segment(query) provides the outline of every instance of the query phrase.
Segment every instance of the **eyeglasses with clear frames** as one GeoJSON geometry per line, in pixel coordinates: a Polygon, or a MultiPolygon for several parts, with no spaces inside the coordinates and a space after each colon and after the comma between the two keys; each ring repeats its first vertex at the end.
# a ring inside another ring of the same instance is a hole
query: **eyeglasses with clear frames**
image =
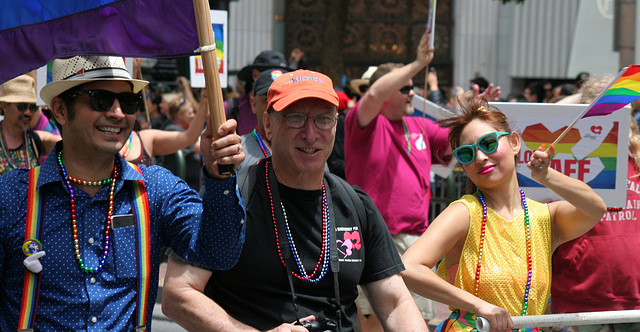
{"type": "Polygon", "coordinates": [[[329,114],[321,114],[314,117],[309,117],[302,113],[291,113],[284,115],[278,112],[274,112],[284,118],[286,125],[291,128],[298,129],[304,127],[309,119],[313,119],[316,126],[319,129],[325,130],[333,128],[337,122],[337,116],[329,114]]]}

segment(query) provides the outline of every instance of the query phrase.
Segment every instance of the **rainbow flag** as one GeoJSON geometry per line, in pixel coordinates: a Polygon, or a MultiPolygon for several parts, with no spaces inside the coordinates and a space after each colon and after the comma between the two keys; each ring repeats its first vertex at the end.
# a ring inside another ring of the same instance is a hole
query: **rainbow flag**
{"type": "Polygon", "coordinates": [[[640,65],[631,65],[622,69],[616,78],[612,82],[587,109],[585,113],[580,118],[586,117],[607,115],[615,111],[640,98],[640,65]]]}
{"type": "Polygon", "coordinates": [[[1,83],[49,63],[52,59],[87,54],[114,55],[128,57],[144,57],[151,58],[174,57],[193,55],[193,51],[199,47],[193,0],[0,0],[0,46],[0,76],[1,83]]]}

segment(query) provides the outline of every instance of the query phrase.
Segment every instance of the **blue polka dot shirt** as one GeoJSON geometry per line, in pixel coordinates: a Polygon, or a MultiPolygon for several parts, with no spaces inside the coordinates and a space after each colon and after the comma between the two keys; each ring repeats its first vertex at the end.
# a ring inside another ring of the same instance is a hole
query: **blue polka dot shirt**
{"type": "MultiPolygon", "coordinates": [[[[135,236],[134,225],[117,227],[114,221],[110,241],[110,249],[102,271],[95,273],[82,273],[74,253],[69,192],[57,167],[55,154],[61,147],[60,143],[42,166],[38,186],[44,194],[45,211],[40,240],[46,253],[41,259],[43,267],[35,325],[37,331],[133,331],[137,288],[135,236]]],[[[132,168],[119,155],[116,160],[124,171],[118,176],[114,201],[114,216],[132,214],[132,181],[143,180],[148,194],[150,210],[151,280],[147,314],[149,328],[158,287],[158,272],[161,249],[167,247],[182,259],[212,270],[223,270],[231,268],[239,257],[244,239],[244,205],[234,176],[226,180],[213,180],[205,177],[205,205],[194,190],[166,169],[156,166],[147,167],[141,164],[142,175],[132,168]]],[[[16,331],[21,303],[25,269],[22,262],[25,257],[21,249],[24,239],[27,204],[28,170],[14,170],[0,178],[0,277],[0,331],[16,331]]],[[[87,267],[97,267],[104,252],[104,232],[109,202],[109,185],[105,185],[93,197],[74,187],[80,253],[87,267]]]]}

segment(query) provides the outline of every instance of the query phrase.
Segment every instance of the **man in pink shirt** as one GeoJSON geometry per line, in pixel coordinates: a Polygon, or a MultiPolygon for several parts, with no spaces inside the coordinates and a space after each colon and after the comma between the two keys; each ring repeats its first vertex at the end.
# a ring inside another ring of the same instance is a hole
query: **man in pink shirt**
{"type": "MultiPolygon", "coordinates": [[[[345,164],[346,179],[350,184],[359,186],[370,195],[383,217],[394,239],[396,245],[401,255],[425,231],[429,223],[428,216],[430,189],[430,171],[432,163],[448,163],[451,153],[447,138],[448,130],[442,128],[430,120],[419,117],[409,117],[414,111],[411,101],[414,95],[412,77],[428,65],[433,58],[433,50],[429,48],[429,37],[426,31],[418,47],[416,60],[406,65],[389,63],[380,65],[370,78],[370,87],[362,98],[346,116],[345,133],[345,164]]],[[[426,322],[435,316],[435,307],[432,301],[412,294],[426,322]]],[[[367,326],[377,325],[367,302],[361,297],[358,302],[359,311],[365,318],[361,322],[363,329],[367,326]]]]}

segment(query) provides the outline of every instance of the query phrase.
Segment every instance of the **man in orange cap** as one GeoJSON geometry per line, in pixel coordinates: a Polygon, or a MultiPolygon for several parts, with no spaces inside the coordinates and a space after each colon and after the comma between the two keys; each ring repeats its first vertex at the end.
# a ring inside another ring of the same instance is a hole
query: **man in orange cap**
{"type": "Polygon", "coordinates": [[[217,331],[244,330],[308,331],[304,325],[311,325],[319,331],[353,331],[356,315],[357,284],[361,284],[372,300],[373,305],[387,331],[428,331],[425,323],[398,273],[404,268],[383,221],[370,198],[358,188],[351,187],[343,180],[325,171],[325,164],[333,146],[337,116],[338,97],[328,76],[303,69],[280,75],[269,87],[264,121],[266,136],[272,141],[272,156],[241,170],[239,174],[241,188],[247,211],[245,244],[238,263],[228,271],[209,271],[170,259],[163,290],[163,312],[189,330],[207,329],[217,331]]]}

